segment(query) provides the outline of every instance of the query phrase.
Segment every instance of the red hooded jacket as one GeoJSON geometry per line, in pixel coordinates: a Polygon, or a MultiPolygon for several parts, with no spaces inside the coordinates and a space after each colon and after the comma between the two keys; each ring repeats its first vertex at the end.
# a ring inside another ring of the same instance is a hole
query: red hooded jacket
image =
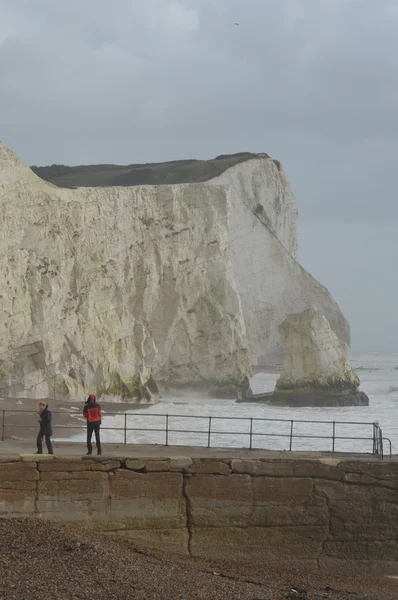
{"type": "Polygon", "coordinates": [[[88,423],[97,423],[97,422],[101,423],[102,418],[102,414],[100,405],[96,402],[96,397],[94,394],[90,394],[84,407],[83,411],[83,415],[86,419],[88,423]]]}

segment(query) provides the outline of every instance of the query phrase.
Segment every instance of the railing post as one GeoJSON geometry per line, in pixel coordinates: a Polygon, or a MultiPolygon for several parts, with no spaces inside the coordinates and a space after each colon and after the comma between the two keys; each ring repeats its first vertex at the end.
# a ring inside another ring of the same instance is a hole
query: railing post
{"type": "Polygon", "coordinates": [[[382,430],[379,426],[379,454],[382,460],[384,459],[383,439],[383,435],[382,430]]]}
{"type": "Polygon", "coordinates": [[[124,419],[124,443],[126,446],[127,442],[127,415],[125,412],[124,419]]]}
{"type": "Polygon", "coordinates": [[[3,409],[2,412],[2,441],[4,441],[5,431],[5,409],[3,409]]]}
{"type": "Polygon", "coordinates": [[[376,422],[374,422],[374,454],[377,456],[379,456],[380,450],[379,443],[380,431],[379,433],[380,427],[379,429],[379,424],[376,420],[376,422]]]}
{"type": "Polygon", "coordinates": [[[166,414],[166,438],[165,443],[167,447],[168,445],[168,424],[169,416],[170,415],[166,414]]]}
{"type": "Polygon", "coordinates": [[[250,449],[252,449],[252,442],[253,426],[253,418],[250,418],[250,445],[250,449]]]}
{"type": "Polygon", "coordinates": [[[211,430],[211,422],[212,418],[211,416],[209,417],[208,426],[209,426],[208,431],[208,446],[206,447],[210,448],[210,444],[211,430]]]}
{"type": "Polygon", "coordinates": [[[295,421],[291,420],[290,437],[289,451],[293,450],[292,449],[293,430],[293,426],[294,422],[295,421]]]}
{"type": "Polygon", "coordinates": [[[333,422],[333,435],[332,450],[333,454],[335,451],[335,425],[336,425],[334,421],[333,422]]]}

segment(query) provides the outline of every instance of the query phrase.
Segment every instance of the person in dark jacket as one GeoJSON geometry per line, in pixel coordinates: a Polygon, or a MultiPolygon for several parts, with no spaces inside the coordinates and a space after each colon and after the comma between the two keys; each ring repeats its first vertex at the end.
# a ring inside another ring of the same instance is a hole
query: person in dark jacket
{"type": "Polygon", "coordinates": [[[88,450],[87,455],[92,455],[92,445],[91,441],[93,432],[95,433],[97,452],[98,456],[102,454],[100,438],[100,429],[102,418],[102,414],[100,405],[96,402],[96,397],[94,394],[90,394],[87,400],[83,410],[83,415],[87,421],[87,448],[88,450]]]}
{"type": "Polygon", "coordinates": [[[37,450],[36,454],[42,454],[43,452],[42,442],[44,436],[48,452],[48,454],[53,454],[53,449],[51,440],[52,432],[52,415],[47,404],[44,402],[40,402],[39,407],[39,417],[40,429],[37,438],[37,450]]]}

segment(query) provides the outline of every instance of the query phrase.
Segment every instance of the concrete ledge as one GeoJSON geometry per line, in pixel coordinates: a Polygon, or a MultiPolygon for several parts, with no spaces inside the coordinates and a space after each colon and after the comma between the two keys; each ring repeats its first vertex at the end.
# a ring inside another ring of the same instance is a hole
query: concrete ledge
{"type": "Polygon", "coordinates": [[[55,455],[45,454],[21,454],[20,457],[23,462],[44,462],[55,459],[55,455]]]}

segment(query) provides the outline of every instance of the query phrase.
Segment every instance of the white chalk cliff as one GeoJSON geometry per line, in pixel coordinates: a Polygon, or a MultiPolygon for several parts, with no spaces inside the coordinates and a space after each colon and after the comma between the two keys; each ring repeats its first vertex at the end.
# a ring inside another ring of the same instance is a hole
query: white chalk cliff
{"type": "Polygon", "coordinates": [[[94,389],[98,395],[131,396],[149,375],[158,383],[182,385],[220,385],[236,382],[251,372],[251,364],[269,364],[281,359],[282,351],[278,328],[287,315],[315,305],[327,318],[339,338],[349,343],[349,326],[329,293],[296,262],[297,241],[296,230],[297,214],[295,201],[280,164],[263,154],[233,167],[206,183],[153,186],[61,189],[40,179],[4,145],[0,142],[0,395],[38,397],[52,396],[54,382],[57,396],[75,396],[94,389]]]}
{"type": "Polygon", "coordinates": [[[339,405],[368,404],[368,397],[363,393],[359,391],[360,380],[357,374],[350,365],[350,350],[347,344],[336,336],[324,315],[314,308],[310,308],[300,313],[289,315],[280,326],[280,334],[285,350],[283,367],[281,375],[277,381],[272,401],[279,404],[300,405],[339,405]]]}

